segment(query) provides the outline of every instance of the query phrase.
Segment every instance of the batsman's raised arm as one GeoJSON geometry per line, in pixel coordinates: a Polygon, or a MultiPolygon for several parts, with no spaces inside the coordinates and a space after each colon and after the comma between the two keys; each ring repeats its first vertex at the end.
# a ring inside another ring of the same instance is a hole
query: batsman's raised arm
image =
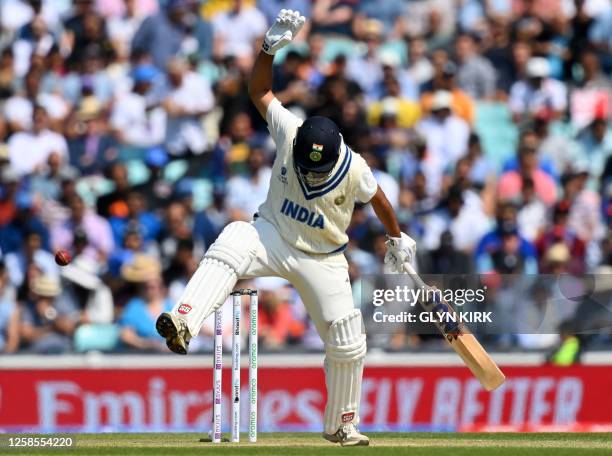
{"type": "Polygon", "coordinates": [[[269,105],[275,97],[272,91],[272,65],[275,53],[293,40],[305,23],[305,19],[298,11],[286,10],[281,10],[274,23],[266,33],[262,45],[262,49],[257,57],[254,65],[249,83],[249,94],[252,101],[264,119],[266,118],[267,110],[269,105]]]}

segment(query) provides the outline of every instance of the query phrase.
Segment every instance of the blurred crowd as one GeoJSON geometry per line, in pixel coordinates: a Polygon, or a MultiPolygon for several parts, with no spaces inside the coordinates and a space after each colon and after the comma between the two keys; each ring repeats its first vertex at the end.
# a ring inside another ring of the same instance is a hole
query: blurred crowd
{"type": "MultiPolygon", "coordinates": [[[[612,4],[607,0],[0,0],[0,352],[26,351],[40,353],[98,350],[166,350],[153,327],[158,314],[173,305],[206,249],[230,220],[250,220],[266,196],[275,151],[264,123],[248,99],[247,81],[264,33],[281,8],[296,9],[310,19],[293,44],[275,57],[274,92],[284,105],[300,116],[325,115],[339,124],[346,143],[365,158],[396,211],[403,229],[417,240],[419,269],[430,273],[551,274],[609,274],[612,269],[612,126],[612,4]],[[69,266],[58,268],[52,254],[64,248],[75,258],[69,266]]],[[[293,289],[280,279],[260,279],[242,285],[260,289],[260,336],[263,350],[281,350],[288,346],[320,349],[320,343],[293,289]]],[[[357,207],[349,231],[351,241],[346,252],[356,296],[362,276],[382,272],[385,235],[369,206],[357,207]]],[[[547,348],[559,340],[535,343],[518,338],[502,341],[508,346],[547,348]]],[[[392,340],[394,350],[418,346],[420,342],[398,333],[392,340]]],[[[206,325],[193,350],[210,350],[210,325],[206,325]]]]}

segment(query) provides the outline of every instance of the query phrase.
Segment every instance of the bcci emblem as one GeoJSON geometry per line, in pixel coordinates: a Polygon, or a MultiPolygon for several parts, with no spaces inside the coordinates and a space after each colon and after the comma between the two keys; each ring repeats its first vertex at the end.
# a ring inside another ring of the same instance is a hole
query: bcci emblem
{"type": "Polygon", "coordinates": [[[322,157],[323,145],[322,145],[314,143],[312,145],[312,150],[309,156],[310,160],[314,162],[316,162],[320,161],[322,157]]]}
{"type": "Polygon", "coordinates": [[[345,196],[343,195],[339,196],[334,199],[334,204],[337,205],[341,205],[343,204],[345,200],[345,196]]]}

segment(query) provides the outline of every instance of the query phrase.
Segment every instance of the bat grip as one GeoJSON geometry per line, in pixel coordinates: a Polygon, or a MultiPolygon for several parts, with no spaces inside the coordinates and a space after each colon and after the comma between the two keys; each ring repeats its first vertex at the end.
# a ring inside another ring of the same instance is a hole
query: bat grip
{"type": "Polygon", "coordinates": [[[428,288],[430,287],[426,284],[424,282],[415,270],[413,266],[408,262],[404,262],[404,269],[407,274],[413,279],[420,288],[428,288]]]}

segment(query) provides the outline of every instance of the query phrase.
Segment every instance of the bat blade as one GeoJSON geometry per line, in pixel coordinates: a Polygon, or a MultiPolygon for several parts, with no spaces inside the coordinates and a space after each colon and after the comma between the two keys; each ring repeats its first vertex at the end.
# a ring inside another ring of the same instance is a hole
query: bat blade
{"type": "Polygon", "coordinates": [[[455,352],[459,355],[475,377],[479,380],[481,384],[487,391],[491,391],[497,388],[503,384],[505,380],[505,376],[500,369],[478,341],[474,335],[465,331],[457,335],[451,340],[447,337],[447,340],[455,352]]]}
{"type": "MultiPolygon", "coordinates": [[[[497,365],[470,331],[462,325],[455,325],[451,327],[445,323],[434,321],[437,327],[449,344],[460,357],[473,374],[487,391],[491,391],[497,388],[503,384],[505,380],[505,376],[497,365]]],[[[405,270],[418,286],[424,289],[432,288],[427,286],[409,263],[405,263],[405,270]]],[[[421,300],[420,303],[426,312],[432,312],[439,304],[428,302],[421,300]]],[[[445,311],[449,312],[456,313],[449,303],[443,301],[441,304],[446,308],[445,311]]]]}

